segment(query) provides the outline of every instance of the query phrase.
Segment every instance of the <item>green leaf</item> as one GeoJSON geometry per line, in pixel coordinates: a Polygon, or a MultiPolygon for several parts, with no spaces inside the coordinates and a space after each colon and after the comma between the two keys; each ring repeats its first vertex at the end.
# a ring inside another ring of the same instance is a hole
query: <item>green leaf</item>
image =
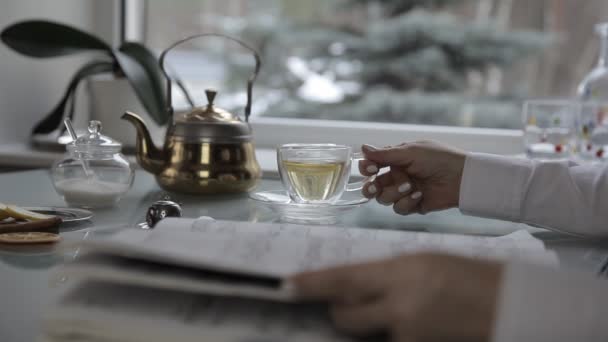
{"type": "MultiPolygon", "coordinates": [[[[93,61],[82,66],[71,79],[65,93],[59,102],[49,114],[40,122],[36,126],[33,131],[33,134],[49,134],[60,126],[64,117],[66,106],[71,102],[74,107],[74,97],[78,86],[82,80],[92,75],[113,71],[113,63],[109,61],[93,61]]],[[[73,112],[73,108],[69,109],[73,112]]]]}
{"type": "Polygon", "coordinates": [[[0,33],[0,38],[7,46],[20,53],[27,56],[41,58],[63,56],[83,52],[89,50],[99,50],[111,52],[111,47],[103,41],[96,37],[73,27],[58,23],[41,20],[30,20],[17,23],[9,26],[0,33]]]}
{"type": "MultiPolygon", "coordinates": [[[[70,26],[43,20],[32,20],[14,24],[6,28],[0,35],[0,39],[12,49],[22,54],[32,57],[52,57],[72,54],[90,50],[96,50],[108,53],[114,58],[135,91],[138,98],[148,113],[157,123],[162,124],[167,123],[169,116],[167,111],[164,92],[165,86],[163,75],[155,57],[149,50],[139,43],[125,43],[119,49],[114,50],[106,43],[94,36],[70,26]]],[[[45,121],[41,122],[35,129],[35,133],[47,133],[53,130],[60,121],[71,94],[73,84],[71,83],[62,100],[45,121]]],[[[77,74],[73,80],[87,76],[77,74]]]]}
{"type": "MultiPolygon", "coordinates": [[[[119,51],[120,51],[130,56],[138,62],[146,71],[157,96],[163,100],[163,105],[165,105],[165,88],[166,82],[162,71],[155,56],[146,47],[139,43],[135,42],[126,42],[119,47],[119,51]]],[[[166,110],[166,107],[162,108],[166,110]]]]}
{"type": "MultiPolygon", "coordinates": [[[[166,83],[167,81],[158,62],[158,59],[142,44],[135,42],[126,42],[119,47],[120,51],[129,55],[136,60],[145,68],[151,79],[154,87],[157,91],[158,95],[157,96],[161,98],[163,102],[163,115],[168,115],[166,112],[168,104],[166,102],[166,83]]],[[[183,82],[178,77],[174,76],[173,79],[175,83],[182,92],[188,103],[193,107],[195,106],[191,96],[187,90],[183,82]]]]}
{"type": "Polygon", "coordinates": [[[136,43],[126,43],[117,50],[113,50],[113,54],[123,72],[133,88],[139,100],[150,116],[160,125],[167,123],[169,115],[166,109],[166,103],[164,93],[164,85],[156,59],[144,46],[136,43]]]}

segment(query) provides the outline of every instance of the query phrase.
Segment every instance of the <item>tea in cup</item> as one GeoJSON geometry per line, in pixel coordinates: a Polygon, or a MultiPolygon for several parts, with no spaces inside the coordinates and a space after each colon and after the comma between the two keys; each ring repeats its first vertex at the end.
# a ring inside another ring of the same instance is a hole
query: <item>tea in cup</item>
{"type": "Polygon", "coordinates": [[[299,203],[320,203],[332,204],[337,202],[345,191],[356,191],[361,189],[363,185],[368,179],[360,182],[348,183],[350,177],[352,161],[363,159],[362,153],[353,153],[350,146],[331,144],[289,144],[280,146],[277,150],[277,159],[280,176],[286,190],[292,200],[299,203]]]}

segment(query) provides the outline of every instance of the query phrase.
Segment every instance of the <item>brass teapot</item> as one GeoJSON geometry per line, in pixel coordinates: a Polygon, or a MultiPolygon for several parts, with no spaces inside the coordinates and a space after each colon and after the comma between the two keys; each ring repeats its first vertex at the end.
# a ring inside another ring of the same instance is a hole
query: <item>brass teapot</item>
{"type": "Polygon", "coordinates": [[[248,121],[251,110],[253,84],[261,66],[260,57],[256,51],[239,40],[219,34],[199,34],[180,40],[164,50],[160,57],[159,62],[167,80],[167,95],[168,111],[172,119],[167,130],[163,149],[159,150],[152,141],[144,121],[137,115],[128,111],[121,117],[134,125],[137,131],[136,150],[137,159],[142,168],[155,175],[158,183],[165,190],[184,193],[201,194],[234,193],[251,191],[261,179],[261,170],[256,158],[251,129],[248,121]],[[215,106],[214,101],[217,94],[216,90],[206,89],[207,104],[203,107],[197,107],[188,112],[179,114],[173,119],[173,110],[171,94],[171,79],[163,67],[166,54],[177,45],[192,39],[209,36],[217,36],[226,38],[239,44],[251,52],[255,58],[255,69],[247,84],[247,102],[244,122],[237,116],[215,106]]]}

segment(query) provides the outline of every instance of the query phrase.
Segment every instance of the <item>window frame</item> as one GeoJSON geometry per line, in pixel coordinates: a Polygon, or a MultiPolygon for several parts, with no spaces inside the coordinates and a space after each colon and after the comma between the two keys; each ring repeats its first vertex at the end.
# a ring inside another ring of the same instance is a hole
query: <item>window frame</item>
{"type": "Polygon", "coordinates": [[[406,141],[433,140],[454,147],[469,151],[502,154],[520,154],[523,150],[523,131],[517,130],[462,127],[372,122],[304,119],[261,117],[255,117],[250,123],[252,127],[254,139],[259,148],[274,148],[281,144],[298,142],[303,143],[321,142],[345,144],[357,149],[363,143],[379,146],[395,145],[406,141]]]}
{"type": "MultiPolygon", "coordinates": [[[[254,140],[258,148],[273,148],[281,144],[295,142],[329,142],[348,145],[358,148],[361,143],[370,143],[378,146],[393,145],[406,141],[427,140],[434,140],[455,147],[470,151],[503,154],[519,154],[523,152],[523,135],[522,130],[450,126],[351,121],[263,117],[253,117],[251,123],[254,140]]],[[[128,40],[144,42],[146,33],[146,11],[148,0],[120,0],[124,16],[124,28],[120,28],[121,32],[127,32],[124,36],[128,40]]]]}

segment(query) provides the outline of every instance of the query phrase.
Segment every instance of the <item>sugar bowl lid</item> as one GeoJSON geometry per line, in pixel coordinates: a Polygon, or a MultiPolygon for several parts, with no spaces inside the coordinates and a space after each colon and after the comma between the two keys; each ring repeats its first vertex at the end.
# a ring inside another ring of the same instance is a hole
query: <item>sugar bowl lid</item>
{"type": "Polygon", "coordinates": [[[102,126],[100,121],[93,120],[89,122],[88,130],[88,134],[85,133],[67,145],[67,150],[71,152],[79,152],[83,153],[90,152],[119,152],[123,144],[107,136],[101,134],[102,126]]]}
{"type": "Polygon", "coordinates": [[[206,106],[194,108],[192,111],[183,114],[176,118],[172,134],[176,136],[214,141],[244,141],[251,140],[251,132],[249,124],[243,121],[236,115],[215,106],[214,101],[218,91],[211,89],[206,89],[205,91],[208,103],[206,106]]]}

